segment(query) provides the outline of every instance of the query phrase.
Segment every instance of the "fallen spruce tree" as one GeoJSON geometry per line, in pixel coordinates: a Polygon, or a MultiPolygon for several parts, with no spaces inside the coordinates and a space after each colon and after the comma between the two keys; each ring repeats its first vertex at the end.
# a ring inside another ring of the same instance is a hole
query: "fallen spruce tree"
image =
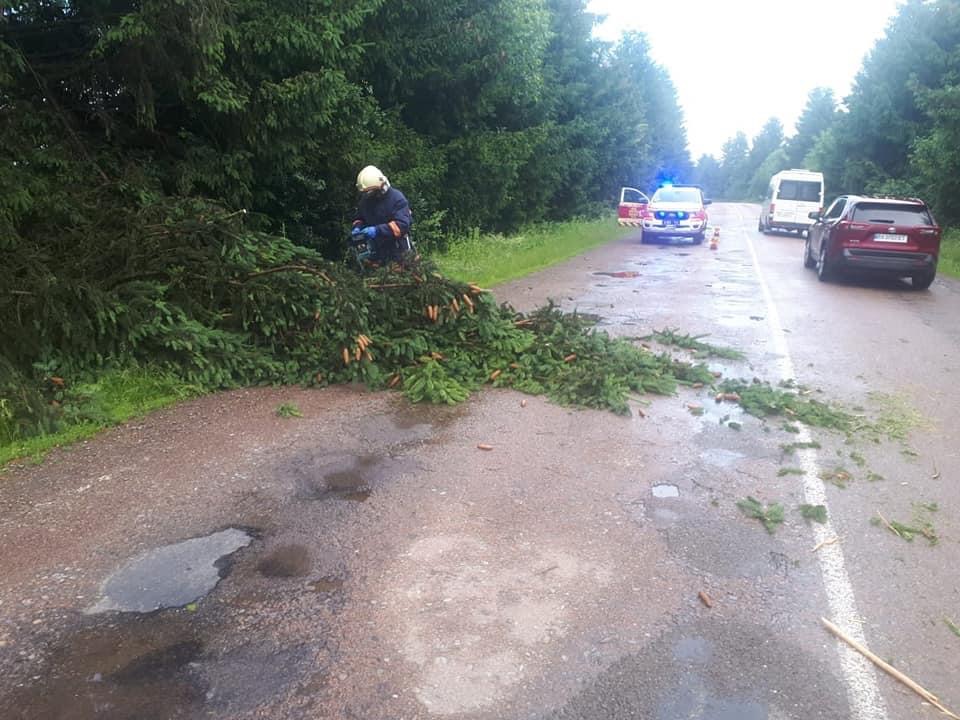
{"type": "Polygon", "coordinates": [[[18,247],[0,254],[13,288],[0,299],[0,313],[16,322],[3,324],[0,369],[7,437],[11,439],[54,429],[63,410],[53,398],[70,397],[69,385],[111,368],[148,364],[205,390],[278,383],[324,385],[358,380],[371,388],[396,388],[416,402],[457,403],[486,383],[550,397],[558,403],[627,413],[630,393],[672,393],[678,384],[713,381],[705,366],[686,363],[592,329],[593,321],[548,306],[526,316],[496,302],[489,291],[441,276],[427,262],[360,275],[344,264],[330,261],[283,238],[249,229],[244,213],[231,212],[202,201],[180,200],[149,206],[120,220],[87,252],[67,237],[40,247],[18,247]],[[60,252],[70,261],[57,263],[60,252]]]}

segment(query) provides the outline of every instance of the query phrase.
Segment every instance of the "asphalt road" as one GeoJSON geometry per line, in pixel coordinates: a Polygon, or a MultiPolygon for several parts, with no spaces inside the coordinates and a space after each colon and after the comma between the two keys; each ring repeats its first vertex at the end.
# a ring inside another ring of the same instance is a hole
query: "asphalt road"
{"type": "Polygon", "coordinates": [[[801,265],[802,238],[756,233],[756,206],[719,204],[710,217],[721,232],[719,246],[642,245],[631,237],[497,290],[498,297],[526,310],[554,297],[567,309],[595,313],[610,334],[638,337],[669,326],[745,352],[748,360],[709,363],[727,376],[801,382],[820,397],[875,417],[886,414],[905,436],[877,443],[816,430],[798,435],[716,403],[708,390],[685,389],[676,397],[647,398],[630,418],[566,409],[508,391],[483,391],[459,408],[411,407],[397,396],[349,388],[240,391],[199,399],[114,430],[36,465],[13,468],[0,482],[0,718],[591,718],[736,720],[838,718],[885,720],[941,717],[911,692],[840,645],[819,623],[831,618],[957,711],[960,706],[960,639],[945,621],[960,624],[958,448],[955,429],[960,421],[960,283],[938,279],[929,291],[913,292],[907,282],[856,279],[825,285],[801,265]],[[734,505],[747,495],[786,507],[785,523],[772,536],[734,505]],[[907,541],[870,522],[878,511],[890,521],[931,524],[940,542],[907,541]],[[799,503],[827,505],[829,525],[811,524],[797,513],[799,503]],[[840,467],[851,476],[844,489],[816,477],[840,467]],[[799,440],[817,440],[822,447],[787,455],[780,446],[799,440]],[[280,402],[296,402],[304,418],[277,418],[280,402]],[[186,606],[143,612],[156,604],[184,602],[188,595],[203,595],[186,606]]]}

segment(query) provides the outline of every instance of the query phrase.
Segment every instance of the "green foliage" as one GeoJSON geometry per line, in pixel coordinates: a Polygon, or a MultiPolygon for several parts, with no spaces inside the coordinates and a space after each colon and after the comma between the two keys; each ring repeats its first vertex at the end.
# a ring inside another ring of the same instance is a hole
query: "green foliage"
{"type": "Polygon", "coordinates": [[[938,265],[938,272],[960,279],[960,231],[954,230],[944,234],[941,245],[941,252],[938,265]]]}
{"type": "Polygon", "coordinates": [[[778,470],[777,476],[782,477],[790,475],[804,475],[805,473],[804,469],[789,467],[783,467],[778,470]]]}
{"type": "Polygon", "coordinates": [[[292,403],[281,403],[276,410],[276,416],[283,418],[298,418],[303,417],[302,413],[296,405],[292,403]]]}
{"type": "Polygon", "coordinates": [[[642,339],[652,339],[664,345],[674,346],[693,351],[696,358],[721,358],[740,361],[745,359],[744,353],[735,349],[727,348],[701,342],[700,338],[707,337],[707,335],[694,336],[687,334],[681,334],[677,328],[664,328],[642,339]]]}
{"type": "Polygon", "coordinates": [[[811,441],[809,442],[795,442],[787,444],[782,444],[780,447],[784,455],[792,455],[796,450],[807,449],[819,449],[822,447],[820,443],[816,441],[811,441]]]}
{"type": "Polygon", "coordinates": [[[915,505],[914,515],[910,525],[896,520],[888,520],[879,513],[871,519],[871,524],[884,527],[893,534],[908,542],[912,542],[916,536],[920,536],[927,540],[930,547],[939,544],[939,535],[932,523],[929,516],[931,512],[936,512],[937,508],[935,504],[931,508],[921,503],[915,505]]]}
{"type": "Polygon", "coordinates": [[[749,191],[749,183],[753,174],[750,164],[748,139],[743,132],[739,132],[723,144],[721,163],[721,191],[717,194],[724,199],[737,200],[742,200],[748,197],[749,191]]]}
{"type": "Polygon", "coordinates": [[[825,482],[832,484],[841,489],[846,489],[848,483],[852,478],[851,474],[844,468],[839,466],[828,470],[823,470],[819,473],[818,477],[825,482]]]}
{"type": "Polygon", "coordinates": [[[777,148],[768,155],[759,165],[752,176],[748,191],[751,198],[758,200],[763,198],[769,186],[771,177],[776,173],[791,167],[786,152],[783,148],[777,148]]]}
{"type": "Polygon", "coordinates": [[[756,499],[749,495],[748,497],[736,503],[737,507],[748,517],[759,520],[764,526],[768,533],[772,535],[775,531],[778,525],[782,524],[784,520],[784,507],[778,503],[774,503],[766,507],[756,499]]]}
{"type": "Polygon", "coordinates": [[[803,164],[808,155],[823,132],[828,131],[833,125],[836,119],[837,105],[833,92],[830,88],[818,87],[810,91],[805,107],[797,121],[795,134],[787,141],[785,149],[788,163],[785,167],[792,168],[807,167],[803,164]]]}
{"type": "Polygon", "coordinates": [[[823,525],[827,522],[827,508],[823,505],[800,504],[799,510],[803,518],[808,520],[812,520],[823,525]]]}
{"type": "Polygon", "coordinates": [[[824,91],[814,91],[799,122],[797,136],[787,144],[791,162],[803,155],[805,166],[824,171],[831,196],[847,193],[871,193],[921,196],[930,203],[942,224],[960,223],[960,131],[957,124],[960,117],[960,57],[955,50],[960,42],[960,7],[951,0],[910,0],[905,3],[865,61],[850,95],[844,101],[845,111],[833,112],[833,98],[824,91]]]}
{"type": "MultiPolygon", "coordinates": [[[[740,404],[746,412],[759,418],[774,417],[783,417],[811,426],[828,428],[843,432],[849,432],[863,424],[857,416],[839,407],[818,401],[802,388],[782,387],[774,387],[767,383],[757,381],[751,382],[740,380],[724,380],[719,387],[726,393],[734,393],[740,396],[740,404]]],[[[796,448],[801,446],[794,443],[791,447],[796,448]]]]}
{"type": "Polygon", "coordinates": [[[721,164],[713,155],[704,154],[697,160],[693,175],[694,183],[702,187],[707,197],[716,198],[724,197],[725,181],[721,164]]]}
{"type": "Polygon", "coordinates": [[[960,626],[959,626],[948,618],[944,618],[944,622],[948,628],[955,636],[960,637],[960,626]]]}

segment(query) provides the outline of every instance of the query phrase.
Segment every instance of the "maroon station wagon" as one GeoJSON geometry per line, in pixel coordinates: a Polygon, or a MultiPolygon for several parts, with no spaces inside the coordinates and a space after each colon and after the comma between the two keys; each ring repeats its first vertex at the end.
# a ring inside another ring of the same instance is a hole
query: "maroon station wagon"
{"type": "Polygon", "coordinates": [[[935,278],[942,232],[923,200],[854,196],[840,196],[823,214],[810,212],[810,218],[816,222],[809,229],[804,250],[804,267],[816,269],[819,280],[828,280],[846,270],[859,270],[910,278],[914,289],[927,289],[935,278]]]}

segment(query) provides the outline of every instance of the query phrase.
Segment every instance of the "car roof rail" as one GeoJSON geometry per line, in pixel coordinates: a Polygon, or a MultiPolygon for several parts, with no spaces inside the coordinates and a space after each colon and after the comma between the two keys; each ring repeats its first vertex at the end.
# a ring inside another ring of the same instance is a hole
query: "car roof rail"
{"type": "Polygon", "coordinates": [[[913,202],[926,205],[925,201],[916,197],[902,196],[898,195],[886,194],[884,195],[873,195],[853,196],[858,199],[867,200],[895,200],[905,202],[913,202]]]}

